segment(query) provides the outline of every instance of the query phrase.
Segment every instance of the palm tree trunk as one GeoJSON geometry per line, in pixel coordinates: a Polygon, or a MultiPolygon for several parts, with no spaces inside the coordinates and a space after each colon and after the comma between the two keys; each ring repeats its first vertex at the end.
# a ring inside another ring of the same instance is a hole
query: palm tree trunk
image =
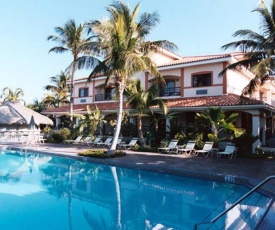
{"type": "Polygon", "coordinates": [[[109,155],[115,154],[114,153],[116,149],[117,143],[121,128],[122,121],[123,103],[123,96],[124,86],[124,82],[118,82],[119,85],[118,88],[119,93],[118,98],[119,99],[117,115],[117,121],[113,141],[110,148],[107,153],[109,155]]]}
{"type": "Polygon", "coordinates": [[[74,92],[74,77],[76,69],[76,65],[75,60],[76,60],[74,57],[74,61],[71,75],[71,82],[70,97],[69,111],[70,115],[70,125],[72,129],[73,126],[73,108],[74,100],[73,96],[74,92]]]}
{"type": "Polygon", "coordinates": [[[138,124],[138,133],[141,146],[144,147],[145,145],[143,134],[142,129],[142,118],[138,116],[137,118],[138,124]]]}

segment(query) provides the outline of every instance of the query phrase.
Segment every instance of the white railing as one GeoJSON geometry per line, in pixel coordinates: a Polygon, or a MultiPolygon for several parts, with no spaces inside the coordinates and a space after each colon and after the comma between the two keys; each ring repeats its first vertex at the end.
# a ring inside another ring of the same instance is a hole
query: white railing
{"type": "Polygon", "coordinates": [[[31,141],[31,140],[35,141],[39,141],[40,137],[40,130],[6,130],[1,132],[0,133],[0,142],[16,142],[20,143],[24,142],[28,140],[31,141]]]}

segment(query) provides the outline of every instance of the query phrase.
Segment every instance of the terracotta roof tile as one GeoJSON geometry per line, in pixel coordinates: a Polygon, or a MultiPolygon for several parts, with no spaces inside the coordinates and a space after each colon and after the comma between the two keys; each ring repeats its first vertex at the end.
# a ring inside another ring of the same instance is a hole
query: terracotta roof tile
{"type": "Polygon", "coordinates": [[[217,96],[197,97],[188,98],[176,99],[170,99],[167,103],[168,107],[172,108],[181,107],[200,107],[219,106],[230,106],[251,105],[257,105],[266,104],[262,101],[245,97],[240,97],[239,95],[233,94],[228,94],[226,95],[217,96]]]}
{"type": "MultiPolygon", "coordinates": [[[[118,102],[107,102],[105,103],[100,103],[86,104],[82,104],[74,105],[74,113],[86,111],[87,106],[88,104],[93,111],[95,105],[97,105],[98,109],[101,110],[117,110],[118,106],[118,102]]],[[[69,105],[65,106],[56,108],[51,108],[43,111],[42,113],[69,113],[69,105]]],[[[124,103],[124,108],[126,108],[126,103],[124,103]]]]}
{"type": "Polygon", "coordinates": [[[224,54],[212,55],[197,56],[193,56],[183,57],[183,58],[179,60],[173,61],[159,65],[158,67],[162,67],[175,65],[191,63],[200,61],[204,61],[217,59],[229,57],[233,57],[233,56],[237,58],[238,59],[239,59],[244,56],[243,55],[242,53],[237,52],[235,53],[224,54]]]}
{"type": "MultiPolygon", "coordinates": [[[[178,98],[170,99],[166,100],[169,108],[176,108],[183,107],[181,108],[192,107],[200,107],[223,106],[230,106],[253,105],[264,105],[266,104],[262,101],[245,97],[241,97],[235,94],[226,94],[228,95],[214,96],[193,97],[191,98],[178,98]]],[[[116,111],[118,107],[118,102],[109,102],[105,103],[100,103],[89,104],[91,109],[94,109],[94,105],[96,104],[100,110],[112,110],[116,111]]],[[[62,107],[44,110],[42,113],[69,113],[69,106],[64,106],[62,107]]],[[[74,105],[74,113],[86,111],[87,104],[83,104],[79,105],[74,105]]],[[[124,108],[127,108],[125,102],[124,104],[124,108]]],[[[158,108],[156,106],[152,108],[158,108]]]]}

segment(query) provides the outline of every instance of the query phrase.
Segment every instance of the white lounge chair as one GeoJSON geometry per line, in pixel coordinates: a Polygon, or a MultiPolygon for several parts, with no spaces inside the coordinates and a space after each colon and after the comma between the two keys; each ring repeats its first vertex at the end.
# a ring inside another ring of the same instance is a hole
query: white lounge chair
{"type": "Polygon", "coordinates": [[[212,148],[214,143],[212,142],[205,142],[204,146],[202,150],[196,150],[194,151],[194,155],[197,156],[200,154],[204,154],[205,157],[208,157],[210,152],[211,152],[212,148]]]}
{"type": "Polygon", "coordinates": [[[95,146],[93,147],[98,146],[96,145],[102,141],[102,137],[101,136],[97,136],[99,137],[96,137],[94,141],[92,141],[90,140],[88,144],[87,142],[87,145],[91,146],[95,146]]]}
{"type": "Polygon", "coordinates": [[[89,145],[89,144],[91,141],[91,136],[88,136],[84,138],[84,139],[77,142],[74,143],[77,144],[89,145]]]}
{"type": "Polygon", "coordinates": [[[234,155],[235,156],[236,156],[235,151],[235,146],[233,145],[226,145],[226,147],[224,151],[218,152],[217,153],[217,158],[219,158],[223,155],[227,155],[229,159],[232,159],[234,155]]]}
{"type": "Polygon", "coordinates": [[[176,139],[172,139],[167,147],[162,147],[158,148],[158,152],[161,153],[169,153],[173,152],[177,153],[177,146],[178,140],[176,139]]]}
{"type": "Polygon", "coordinates": [[[135,146],[138,140],[138,138],[132,138],[132,139],[129,144],[122,143],[118,145],[118,148],[126,149],[130,149],[131,147],[135,146]]]}
{"type": "Polygon", "coordinates": [[[182,153],[190,155],[195,149],[194,150],[196,142],[197,141],[188,141],[187,145],[184,147],[179,147],[178,150],[178,154],[182,154],[182,153]]]}
{"type": "MultiPolygon", "coordinates": [[[[121,141],[122,143],[123,137],[119,137],[117,141],[117,146],[120,145],[121,141]]],[[[110,143],[108,143],[105,147],[111,148],[110,147],[112,143],[111,141],[110,143]]]]}
{"type": "Polygon", "coordinates": [[[99,142],[95,145],[98,147],[108,147],[109,143],[110,145],[113,139],[113,137],[109,137],[103,142],[99,142]]]}
{"type": "Polygon", "coordinates": [[[75,143],[81,141],[81,140],[83,137],[83,135],[79,135],[76,139],[72,140],[65,140],[62,142],[68,144],[75,143]]]}

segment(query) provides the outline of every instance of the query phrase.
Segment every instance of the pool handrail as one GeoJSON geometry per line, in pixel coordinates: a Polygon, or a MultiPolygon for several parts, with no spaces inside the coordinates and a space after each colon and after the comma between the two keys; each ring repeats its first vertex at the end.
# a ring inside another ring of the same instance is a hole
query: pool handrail
{"type": "Polygon", "coordinates": [[[228,208],[226,209],[210,221],[198,223],[194,225],[194,230],[198,230],[198,226],[200,225],[207,224],[212,224],[218,220],[219,218],[223,216],[227,213],[237,205],[245,199],[255,191],[259,188],[261,187],[269,181],[269,180],[274,179],[275,179],[275,175],[271,175],[273,176],[270,176],[265,179],[253,188],[239,199],[228,208]]]}

